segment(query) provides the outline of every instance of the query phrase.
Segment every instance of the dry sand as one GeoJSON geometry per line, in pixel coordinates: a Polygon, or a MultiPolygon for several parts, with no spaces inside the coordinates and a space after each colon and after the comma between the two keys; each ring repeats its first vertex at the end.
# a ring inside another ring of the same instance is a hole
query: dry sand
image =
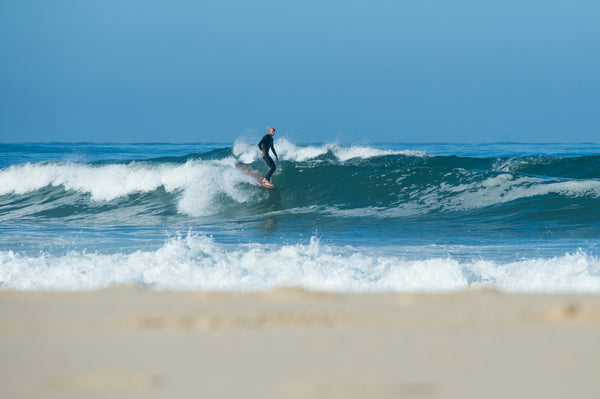
{"type": "Polygon", "coordinates": [[[600,296],[516,295],[481,290],[451,294],[331,294],[284,288],[265,293],[150,292],[128,287],[85,293],[0,292],[0,398],[398,398],[600,398],[600,296]]]}

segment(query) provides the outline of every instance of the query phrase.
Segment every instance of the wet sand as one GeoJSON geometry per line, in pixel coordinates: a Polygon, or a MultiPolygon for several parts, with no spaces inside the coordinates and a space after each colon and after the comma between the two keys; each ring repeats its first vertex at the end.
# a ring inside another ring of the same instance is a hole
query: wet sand
{"type": "Polygon", "coordinates": [[[265,293],[152,292],[126,287],[90,292],[0,292],[0,398],[423,398],[600,398],[600,296],[507,294],[484,290],[447,294],[332,294],[284,288],[265,293]]]}

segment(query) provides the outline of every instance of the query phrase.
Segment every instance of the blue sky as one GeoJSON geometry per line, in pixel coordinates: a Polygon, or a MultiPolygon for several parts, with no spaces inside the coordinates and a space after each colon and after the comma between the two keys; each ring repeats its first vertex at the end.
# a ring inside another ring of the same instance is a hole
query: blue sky
{"type": "Polygon", "coordinates": [[[231,142],[241,136],[263,135],[268,125],[295,142],[488,142],[493,141],[544,142],[598,142],[600,121],[600,1],[465,0],[359,1],[214,1],[1,1],[0,7],[0,141],[231,142]]]}

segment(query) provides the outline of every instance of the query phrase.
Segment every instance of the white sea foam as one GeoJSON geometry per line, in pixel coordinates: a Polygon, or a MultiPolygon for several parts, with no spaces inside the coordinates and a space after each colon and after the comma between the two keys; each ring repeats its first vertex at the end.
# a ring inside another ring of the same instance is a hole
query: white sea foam
{"type": "Polygon", "coordinates": [[[218,195],[224,195],[237,202],[243,203],[252,200],[253,191],[243,190],[242,183],[252,183],[251,178],[237,171],[233,166],[236,161],[232,158],[213,161],[191,160],[183,164],[167,163],[132,162],[127,164],[92,165],[67,162],[54,162],[32,163],[16,165],[0,170],[0,195],[13,194],[20,195],[50,186],[62,186],[66,190],[71,190],[89,195],[93,201],[109,201],[136,193],[152,192],[162,187],[166,192],[179,194],[178,207],[179,212],[194,216],[203,216],[213,214],[219,210],[218,195]]]}
{"type": "Polygon", "coordinates": [[[535,258],[506,263],[490,260],[459,261],[450,257],[423,254],[421,259],[409,259],[380,250],[324,245],[314,238],[307,244],[283,245],[266,245],[262,244],[230,245],[217,243],[210,237],[189,234],[184,237],[170,238],[160,249],[127,253],[104,254],[80,252],[72,252],[62,255],[45,254],[30,256],[11,251],[0,251],[0,287],[23,290],[85,290],[120,284],[130,284],[161,289],[246,291],[265,290],[280,286],[297,286],[310,289],[346,292],[434,292],[453,291],[485,286],[513,292],[567,292],[600,293],[600,259],[581,251],[551,258],[535,258]]]}
{"type": "MultiPolygon", "coordinates": [[[[281,160],[288,160],[298,162],[302,162],[314,159],[330,152],[339,160],[343,162],[356,158],[366,159],[371,157],[391,155],[426,156],[426,152],[409,150],[400,151],[384,150],[362,146],[345,146],[333,143],[316,146],[299,146],[294,144],[283,138],[279,138],[274,145],[281,160]]],[[[243,162],[250,163],[259,158],[259,152],[257,144],[250,144],[241,140],[235,142],[233,149],[233,154],[243,162]]]]}

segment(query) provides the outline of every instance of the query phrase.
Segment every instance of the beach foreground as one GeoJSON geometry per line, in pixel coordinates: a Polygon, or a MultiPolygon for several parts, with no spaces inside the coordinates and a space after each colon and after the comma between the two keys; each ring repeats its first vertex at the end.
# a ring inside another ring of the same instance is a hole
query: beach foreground
{"type": "Polygon", "coordinates": [[[330,294],[285,287],[265,293],[154,292],[125,287],[89,292],[0,292],[1,398],[150,398],[154,397],[263,398],[597,398],[600,392],[600,296],[505,294],[487,290],[445,294],[330,294]]]}

